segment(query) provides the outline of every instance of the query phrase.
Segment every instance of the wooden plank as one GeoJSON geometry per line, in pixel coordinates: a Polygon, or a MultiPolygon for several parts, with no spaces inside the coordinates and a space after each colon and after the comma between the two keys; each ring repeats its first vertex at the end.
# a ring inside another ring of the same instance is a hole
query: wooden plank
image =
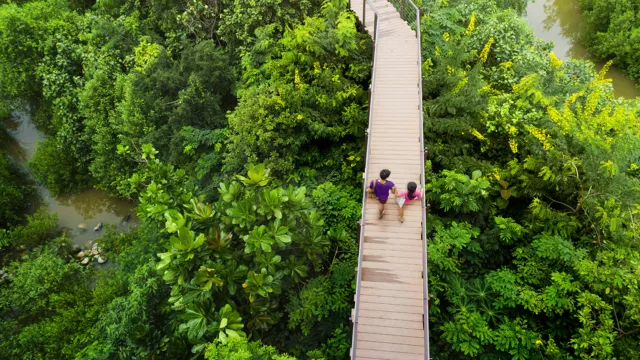
{"type": "Polygon", "coordinates": [[[423,292],[410,291],[392,290],[381,289],[366,287],[361,287],[360,292],[361,296],[388,296],[389,294],[393,294],[403,298],[418,299],[421,303],[423,300],[423,292]]]}
{"type": "Polygon", "coordinates": [[[419,278],[401,278],[396,276],[392,276],[375,274],[368,274],[363,271],[362,278],[363,281],[370,281],[375,282],[395,284],[414,285],[423,285],[423,279],[419,278]]]}
{"type": "Polygon", "coordinates": [[[416,314],[416,319],[418,315],[422,315],[422,304],[418,305],[408,305],[386,304],[372,303],[364,301],[361,295],[360,298],[360,310],[374,310],[380,312],[392,312],[397,313],[416,314]]]}
{"type": "Polygon", "coordinates": [[[401,336],[387,335],[367,333],[362,333],[359,328],[358,342],[363,341],[370,341],[382,343],[391,343],[408,345],[419,346],[424,346],[424,339],[415,337],[405,337],[401,336]]]}
{"type": "Polygon", "coordinates": [[[367,230],[366,226],[365,228],[365,236],[374,237],[378,236],[379,237],[389,237],[391,236],[396,239],[414,239],[419,240],[421,236],[413,234],[397,233],[387,233],[379,231],[371,230],[367,230]]]}
{"type": "MultiPolygon", "coordinates": [[[[379,355],[382,352],[392,352],[398,355],[402,355],[406,357],[401,358],[404,359],[412,359],[407,357],[412,355],[410,354],[415,354],[420,355],[424,354],[424,346],[417,346],[400,344],[380,343],[375,342],[371,341],[358,341],[356,348],[358,351],[363,350],[377,350],[379,355]]],[[[394,357],[390,359],[396,359],[394,357]]]]}
{"type": "Polygon", "coordinates": [[[390,282],[403,282],[415,280],[422,282],[421,272],[413,271],[407,271],[396,269],[377,269],[373,268],[363,267],[362,270],[362,276],[374,276],[387,279],[390,282]]]}
{"type": "MultiPolygon", "coordinates": [[[[387,296],[384,296],[364,294],[361,293],[361,297],[360,301],[363,302],[380,304],[397,305],[417,307],[420,307],[422,313],[423,302],[421,297],[417,299],[409,297],[403,297],[398,294],[394,293],[387,293],[387,296]]],[[[393,307],[390,309],[395,310],[393,307]]]]}
{"type": "MultiPolygon", "coordinates": [[[[363,261],[377,261],[382,260],[388,258],[388,261],[393,262],[397,262],[406,260],[410,259],[414,259],[422,261],[423,256],[420,247],[416,246],[414,251],[398,251],[387,249],[382,250],[380,249],[373,249],[369,246],[373,245],[369,243],[365,243],[363,257],[363,261]]],[[[378,245],[380,244],[372,244],[374,245],[378,245]]]]}
{"type": "MultiPolygon", "coordinates": [[[[389,236],[377,236],[369,234],[368,235],[365,230],[365,239],[364,243],[366,246],[365,248],[370,250],[391,251],[397,252],[398,254],[415,252],[422,243],[422,238],[421,234],[413,238],[399,238],[394,236],[393,234],[389,236]]],[[[408,223],[406,218],[404,224],[397,223],[402,226],[408,223]]],[[[415,220],[415,224],[419,223],[415,220]]]]}
{"type": "Polygon", "coordinates": [[[398,291],[404,291],[423,292],[423,288],[422,283],[418,286],[414,286],[403,284],[384,283],[365,281],[361,281],[361,288],[370,288],[383,290],[398,291]]]}
{"type": "Polygon", "coordinates": [[[361,325],[382,326],[398,328],[406,329],[423,330],[423,325],[422,321],[410,321],[398,320],[379,318],[373,318],[364,316],[361,314],[359,314],[358,324],[361,325]]]}
{"type": "Polygon", "coordinates": [[[415,252],[421,257],[394,257],[387,255],[371,255],[366,248],[363,257],[363,262],[367,262],[367,268],[388,269],[393,269],[395,268],[411,270],[419,272],[423,270],[421,251],[415,252]]]}
{"type": "Polygon", "coordinates": [[[418,354],[411,354],[390,352],[373,350],[367,349],[363,349],[357,348],[356,353],[357,358],[364,357],[368,357],[373,359],[382,360],[424,360],[424,355],[418,354]]]}
{"type": "Polygon", "coordinates": [[[422,265],[421,260],[417,259],[413,259],[416,261],[410,263],[409,259],[405,262],[398,262],[390,263],[392,262],[374,261],[363,261],[362,265],[364,270],[381,270],[386,271],[390,270],[395,272],[400,271],[413,273],[422,271],[422,265]]]}
{"type": "Polygon", "coordinates": [[[399,328],[380,326],[375,326],[359,324],[358,327],[358,335],[363,334],[375,334],[397,336],[410,337],[414,338],[418,338],[423,342],[424,336],[424,330],[411,329],[399,328]]]}
{"type": "MultiPolygon", "coordinates": [[[[391,310],[391,308],[387,311],[383,311],[376,309],[375,310],[369,309],[364,309],[360,306],[359,313],[359,318],[365,317],[375,319],[394,320],[401,321],[414,322],[418,323],[422,322],[422,315],[414,313],[398,312],[391,310]]],[[[423,329],[423,326],[420,326],[419,329],[423,329]]]]}

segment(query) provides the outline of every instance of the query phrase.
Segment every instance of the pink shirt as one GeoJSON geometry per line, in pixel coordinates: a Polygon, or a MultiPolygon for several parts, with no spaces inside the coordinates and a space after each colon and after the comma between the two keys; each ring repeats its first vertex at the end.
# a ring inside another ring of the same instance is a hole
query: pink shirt
{"type": "Polygon", "coordinates": [[[415,196],[413,199],[409,199],[408,194],[409,194],[408,191],[404,191],[398,192],[398,193],[397,197],[401,197],[405,199],[405,203],[410,203],[415,200],[423,198],[422,197],[422,191],[418,190],[417,189],[414,193],[414,197],[415,196]]]}

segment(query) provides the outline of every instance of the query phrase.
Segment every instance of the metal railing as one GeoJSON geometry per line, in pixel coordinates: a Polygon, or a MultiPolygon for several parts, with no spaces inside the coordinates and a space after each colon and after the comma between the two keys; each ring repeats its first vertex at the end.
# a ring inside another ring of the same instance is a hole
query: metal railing
{"type": "MultiPolygon", "coordinates": [[[[420,23],[421,15],[421,10],[412,0],[388,0],[398,11],[402,19],[408,23],[416,32],[418,59],[417,65],[418,69],[418,81],[419,101],[418,105],[420,126],[420,134],[421,162],[420,180],[422,187],[423,195],[421,200],[422,216],[423,268],[422,274],[423,280],[423,314],[424,342],[424,359],[430,359],[429,340],[429,313],[427,251],[427,219],[429,208],[424,192],[426,187],[425,168],[425,154],[428,150],[424,145],[423,96],[422,61],[422,43],[420,23]]],[[[374,30],[373,34],[374,46],[372,78],[369,102],[369,124],[366,132],[368,137],[367,146],[365,171],[363,175],[363,203],[360,224],[359,249],[355,303],[354,325],[353,330],[351,355],[352,359],[356,359],[360,293],[361,285],[365,227],[367,187],[371,149],[371,140],[373,105],[375,93],[376,70],[378,54],[378,31],[380,19],[378,12],[370,0],[363,0],[362,23],[366,31],[366,10],[368,5],[374,13],[374,30]]],[[[351,0],[349,4],[351,9],[351,0]]]]}
{"type": "Polygon", "coordinates": [[[378,49],[378,42],[377,31],[380,17],[370,0],[365,0],[363,4],[362,23],[366,30],[366,7],[368,4],[374,14],[374,32],[373,36],[374,42],[373,61],[372,78],[370,87],[369,106],[369,123],[366,131],[367,137],[367,146],[365,168],[363,175],[363,203],[360,222],[359,248],[356,291],[355,300],[355,312],[353,322],[351,358],[356,359],[359,310],[360,296],[362,273],[362,267],[364,244],[366,210],[368,181],[367,177],[370,161],[372,136],[371,135],[372,128],[373,102],[375,94],[376,69],[377,65],[378,49]]]}

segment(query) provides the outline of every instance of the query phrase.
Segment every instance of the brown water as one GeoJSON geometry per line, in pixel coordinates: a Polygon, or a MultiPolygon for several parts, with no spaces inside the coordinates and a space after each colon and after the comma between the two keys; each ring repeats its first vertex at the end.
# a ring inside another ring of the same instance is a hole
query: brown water
{"type": "MultiPolygon", "coordinates": [[[[135,203],[110,197],[105,191],[90,189],[69,195],[53,196],[44,186],[38,186],[41,198],[40,202],[34,205],[34,210],[44,205],[49,212],[54,212],[58,214],[61,226],[69,229],[69,235],[73,237],[74,243],[85,246],[102,234],[102,230],[94,232],[94,227],[99,223],[116,225],[125,229],[129,224],[124,224],[122,219],[131,214],[131,222],[135,222],[135,203]]],[[[35,151],[36,142],[44,139],[44,134],[37,130],[26,114],[16,113],[11,120],[5,121],[5,127],[13,138],[4,147],[13,158],[23,165],[28,161],[35,151]]]]}
{"type": "MultiPolygon", "coordinates": [[[[554,52],[560,59],[565,60],[570,58],[590,60],[596,64],[597,70],[602,67],[603,63],[593,58],[579,40],[583,32],[581,15],[577,0],[534,0],[529,0],[526,17],[536,36],[546,41],[554,42],[555,48],[554,52]]],[[[614,92],[616,96],[632,99],[640,96],[640,89],[636,88],[636,83],[615,67],[611,67],[606,77],[613,79],[614,92]]]]}

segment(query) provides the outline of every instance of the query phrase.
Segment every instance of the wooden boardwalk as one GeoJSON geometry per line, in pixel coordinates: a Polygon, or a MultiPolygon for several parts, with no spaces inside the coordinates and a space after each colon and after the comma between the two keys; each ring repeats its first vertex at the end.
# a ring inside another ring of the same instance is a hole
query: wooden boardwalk
{"type": "MultiPolygon", "coordinates": [[[[420,201],[412,202],[405,210],[405,223],[400,223],[395,199],[392,194],[385,208],[385,214],[381,221],[377,219],[377,200],[366,197],[364,223],[364,241],[361,248],[361,269],[359,275],[359,292],[356,296],[356,308],[351,315],[355,323],[351,358],[363,359],[400,359],[404,360],[425,359],[425,334],[423,318],[424,292],[422,275],[425,252],[422,238],[423,230],[423,213],[420,201]]],[[[423,159],[422,154],[420,105],[421,101],[418,45],[416,34],[400,16],[392,4],[385,0],[371,1],[380,18],[376,33],[377,37],[371,100],[369,157],[366,176],[367,183],[378,178],[380,170],[388,168],[391,172],[390,180],[401,190],[405,190],[408,181],[414,181],[422,188],[423,159]]],[[[374,12],[367,3],[365,24],[368,32],[374,36],[374,12]]],[[[362,22],[363,0],[350,0],[351,7],[362,22]]]]}

